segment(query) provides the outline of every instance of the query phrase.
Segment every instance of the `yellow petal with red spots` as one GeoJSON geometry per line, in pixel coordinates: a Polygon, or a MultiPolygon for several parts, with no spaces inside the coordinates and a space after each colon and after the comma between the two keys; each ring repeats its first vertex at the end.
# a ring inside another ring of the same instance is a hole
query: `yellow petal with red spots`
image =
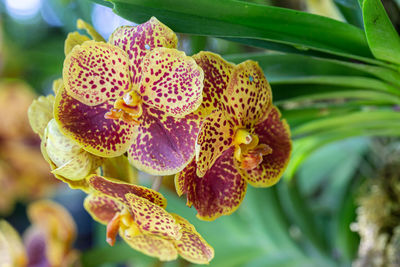
{"type": "Polygon", "coordinates": [[[78,29],[82,29],[86,30],[86,31],[93,39],[93,40],[101,42],[105,42],[105,40],[93,27],[93,26],[86,22],[81,19],[78,19],[77,22],[77,27],[78,29]]]}
{"type": "Polygon", "coordinates": [[[230,77],[235,65],[226,61],[219,55],[211,52],[205,52],[203,51],[199,53],[192,56],[196,62],[202,69],[204,73],[204,78],[203,99],[202,103],[200,107],[197,111],[201,114],[202,117],[207,117],[214,110],[221,107],[221,100],[223,93],[226,89],[229,83],[230,77]]]}
{"type": "Polygon", "coordinates": [[[174,239],[179,240],[181,236],[180,231],[180,226],[176,223],[174,218],[164,209],[157,205],[151,202],[146,199],[142,198],[130,193],[125,196],[130,205],[130,209],[133,216],[135,222],[138,226],[143,234],[147,234],[161,236],[168,239],[174,239]]]}
{"type": "Polygon", "coordinates": [[[262,70],[256,62],[248,60],[236,66],[231,75],[229,84],[223,95],[222,104],[227,114],[236,125],[245,128],[252,128],[270,107],[272,100],[271,88],[264,75],[262,70]]]}
{"type": "Polygon", "coordinates": [[[0,262],[1,266],[26,266],[28,262],[28,259],[20,236],[16,230],[5,220],[0,220],[0,262]]]}
{"type": "Polygon", "coordinates": [[[42,138],[45,130],[49,122],[53,117],[53,113],[54,97],[53,95],[49,95],[45,97],[41,96],[37,99],[33,101],[28,110],[28,114],[29,122],[34,132],[42,138]]]}
{"type": "Polygon", "coordinates": [[[53,118],[46,127],[44,136],[46,153],[49,158],[57,168],[52,171],[53,173],[64,177],[70,180],[81,180],[96,170],[99,166],[100,159],[84,150],[72,140],[61,133],[55,120],[53,118]]]}
{"type": "Polygon", "coordinates": [[[176,175],[175,182],[178,194],[186,194],[188,205],[193,205],[198,212],[197,217],[202,220],[211,221],[223,215],[228,215],[234,212],[240,205],[245,195],[247,187],[247,183],[235,167],[233,154],[235,148],[230,148],[222,154],[204,176],[200,178],[196,174],[196,162],[192,161],[183,171],[176,175]]]}
{"type": "Polygon", "coordinates": [[[141,197],[165,209],[167,202],[163,195],[158,192],[148,188],[123,182],[117,180],[96,175],[94,175],[87,178],[87,180],[91,188],[95,192],[99,192],[114,198],[124,203],[128,206],[130,205],[126,199],[125,195],[130,193],[137,196],[141,197]]]}
{"type": "Polygon", "coordinates": [[[155,48],[159,47],[176,48],[178,40],[177,37],[173,31],[154,17],[153,16],[150,20],[142,24],[135,26],[124,26],[116,29],[110,37],[108,42],[123,49],[128,54],[130,62],[130,72],[133,84],[139,84],[141,80],[142,66],[142,60],[147,54],[155,48]]]}
{"type": "Polygon", "coordinates": [[[64,44],[64,54],[67,55],[69,54],[76,45],[80,45],[86,41],[89,41],[90,39],[90,38],[84,35],[82,35],[77,32],[73,32],[68,34],[64,44]]]}
{"type": "Polygon", "coordinates": [[[214,255],[214,250],[201,236],[196,230],[194,226],[187,221],[187,220],[176,214],[172,214],[176,221],[181,227],[182,237],[178,240],[173,241],[178,252],[181,257],[190,262],[197,264],[207,264],[213,259],[214,255]]]}
{"type": "Polygon", "coordinates": [[[129,60],[126,53],[118,47],[105,43],[92,41],[88,41],[80,45],[75,46],[71,52],[65,58],[63,70],[63,78],[65,89],[69,95],[78,100],[82,103],[91,106],[98,105],[105,102],[110,99],[115,99],[123,96],[125,92],[129,91],[131,87],[131,83],[129,75],[129,60]]]}
{"type": "Polygon", "coordinates": [[[217,159],[228,149],[233,146],[232,141],[234,134],[234,128],[226,118],[224,114],[219,110],[214,110],[203,122],[196,143],[196,154],[197,174],[199,177],[203,177],[207,171],[211,168],[217,159]]]}
{"type": "Polygon", "coordinates": [[[126,156],[124,155],[120,155],[122,156],[112,158],[108,158],[104,160],[104,162],[102,166],[103,176],[107,177],[111,177],[118,180],[133,184],[137,184],[138,182],[138,170],[130,165],[128,160],[126,156]]]}
{"type": "Polygon", "coordinates": [[[191,57],[186,56],[184,52],[179,51],[175,49],[163,48],[155,48],[143,59],[142,68],[142,79],[139,88],[139,93],[142,97],[143,102],[165,112],[170,115],[177,117],[181,117],[195,111],[200,105],[202,101],[202,95],[204,74],[202,70],[191,57]]]}
{"type": "Polygon", "coordinates": [[[167,175],[174,174],[182,170],[191,160],[194,156],[195,148],[195,141],[199,132],[200,120],[198,115],[190,114],[182,118],[177,118],[167,115],[163,112],[155,108],[143,104],[143,113],[141,117],[141,123],[137,128],[137,132],[128,153],[128,158],[132,165],[142,171],[155,175],[167,175]]]}
{"type": "Polygon", "coordinates": [[[134,249],[145,254],[149,256],[158,258],[161,261],[171,261],[177,259],[178,255],[176,248],[170,240],[167,240],[157,236],[147,235],[137,235],[132,237],[130,236],[126,236],[120,229],[120,236],[124,239],[126,243],[134,249]]]}
{"type": "Polygon", "coordinates": [[[92,193],[87,196],[84,201],[84,207],[88,212],[94,220],[103,224],[108,224],[112,220],[116,213],[120,212],[124,209],[124,205],[119,201],[114,198],[101,193],[95,192],[97,193],[92,193]]]}
{"type": "Polygon", "coordinates": [[[126,152],[131,143],[133,136],[133,132],[135,128],[121,120],[107,119],[103,116],[113,108],[114,101],[111,100],[96,106],[89,106],[84,104],[68,95],[65,90],[60,90],[56,97],[54,105],[54,116],[59,126],[61,132],[75,141],[87,151],[101,157],[112,157],[119,156],[126,152]]]}
{"type": "Polygon", "coordinates": [[[265,144],[272,149],[272,153],[263,156],[262,162],[254,169],[245,171],[239,168],[247,181],[247,182],[256,187],[266,187],[271,186],[277,183],[284,172],[289,161],[292,147],[290,136],[290,130],[288,125],[285,120],[280,119],[281,115],[278,109],[273,106],[268,114],[262,121],[255,126],[255,134],[258,135],[260,144],[265,144]]]}

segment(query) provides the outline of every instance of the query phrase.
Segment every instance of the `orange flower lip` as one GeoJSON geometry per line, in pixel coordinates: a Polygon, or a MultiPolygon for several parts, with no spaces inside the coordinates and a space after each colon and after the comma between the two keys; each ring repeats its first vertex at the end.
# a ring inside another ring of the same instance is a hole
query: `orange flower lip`
{"type": "Polygon", "coordinates": [[[134,125],[138,125],[141,123],[138,119],[142,114],[143,110],[142,107],[142,102],[141,98],[135,91],[131,91],[115,101],[114,106],[111,110],[103,116],[107,119],[111,119],[118,120],[120,119],[126,123],[134,125]]]}
{"type": "Polygon", "coordinates": [[[272,154],[272,148],[265,144],[259,144],[259,137],[255,134],[251,134],[249,130],[243,129],[238,129],[235,134],[233,141],[233,143],[235,146],[234,156],[236,160],[240,162],[240,167],[245,170],[250,170],[255,169],[258,165],[262,163],[263,157],[265,155],[272,154]]]}

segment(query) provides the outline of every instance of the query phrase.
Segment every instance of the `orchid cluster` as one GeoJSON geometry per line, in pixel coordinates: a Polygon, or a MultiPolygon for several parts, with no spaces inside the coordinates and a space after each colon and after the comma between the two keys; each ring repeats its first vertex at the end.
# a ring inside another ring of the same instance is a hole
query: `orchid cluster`
{"type": "Polygon", "coordinates": [[[28,113],[32,128],[41,138],[42,154],[51,166],[54,175],[74,188],[81,189],[88,194],[84,206],[96,221],[107,225],[107,242],[113,246],[118,234],[133,248],[143,253],[166,261],[176,259],[178,255],[191,262],[201,264],[208,263],[214,256],[213,250],[190,223],[178,215],[166,211],[166,199],[156,190],[137,185],[137,170],[159,176],[174,175],[177,194],[187,194],[187,205],[196,207],[199,219],[210,220],[230,214],[238,208],[244,197],[248,183],[257,187],[267,187],[277,183],[289,160],[291,149],[290,131],[285,121],[280,119],[280,112],[272,104],[271,89],[262,71],[256,62],[248,61],[235,65],[210,52],[201,52],[191,57],[177,50],[177,37],[173,31],[153,17],[149,21],[134,27],[126,26],[116,29],[107,42],[88,24],[79,19],[78,27],[87,31],[91,38],[76,32],[68,34],[65,44],[65,58],[62,79],[56,80],[53,85],[54,96],[41,97],[33,102],[28,113]]]}

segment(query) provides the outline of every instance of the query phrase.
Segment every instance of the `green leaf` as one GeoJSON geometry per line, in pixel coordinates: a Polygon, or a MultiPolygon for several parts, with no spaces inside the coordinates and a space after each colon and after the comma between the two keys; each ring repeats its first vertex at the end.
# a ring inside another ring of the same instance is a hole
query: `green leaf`
{"type": "Polygon", "coordinates": [[[358,0],[334,0],[335,3],[338,8],[342,14],[345,18],[347,22],[360,28],[363,28],[363,24],[362,13],[358,0]]]}
{"type": "MultiPolygon", "coordinates": [[[[312,152],[325,145],[340,140],[357,136],[394,136],[399,137],[400,135],[399,125],[394,126],[390,123],[397,123],[394,121],[384,121],[377,127],[370,127],[362,126],[354,127],[354,123],[351,121],[344,127],[337,127],[337,125],[333,125],[329,130],[319,132],[302,138],[297,140],[293,143],[293,153],[289,164],[285,173],[285,179],[289,180],[293,178],[298,168],[309,156],[312,152]],[[392,126],[390,128],[386,125],[392,126]]],[[[341,116],[345,117],[346,115],[341,116]]]]}
{"type": "Polygon", "coordinates": [[[292,130],[293,139],[294,138],[312,134],[331,131],[332,129],[336,130],[345,129],[350,125],[353,130],[360,129],[390,128],[396,133],[400,133],[400,128],[396,128],[395,126],[400,126],[400,113],[389,110],[377,110],[375,111],[363,111],[351,113],[347,115],[336,117],[326,118],[309,122],[302,125],[292,130]]]}
{"type": "Polygon", "coordinates": [[[391,86],[386,83],[380,81],[376,79],[361,77],[331,76],[303,76],[305,77],[285,78],[279,80],[271,81],[271,84],[317,84],[339,86],[353,88],[363,88],[368,89],[390,93],[394,95],[400,96],[400,89],[391,86]]]}
{"type": "Polygon", "coordinates": [[[201,35],[232,38],[244,38],[263,41],[270,41],[294,46],[301,49],[310,49],[342,56],[369,60],[373,56],[369,51],[365,36],[362,30],[351,25],[323,17],[298,11],[232,0],[111,0],[114,5],[114,11],[119,15],[129,20],[139,23],[146,21],[153,15],[177,32],[201,35]]]}
{"type": "Polygon", "coordinates": [[[393,97],[393,95],[388,94],[384,93],[364,90],[351,90],[347,91],[338,91],[319,93],[315,93],[308,95],[301,95],[297,97],[291,98],[284,101],[278,101],[274,104],[281,105],[293,105],[295,104],[299,106],[303,104],[310,105],[310,102],[314,102],[318,101],[327,100],[333,101],[337,100],[343,102],[347,100],[353,100],[357,100],[360,105],[364,104],[375,105],[382,105],[386,104],[393,105],[400,105],[400,98],[393,97]]]}
{"type": "Polygon", "coordinates": [[[400,39],[387,14],[380,0],[364,0],[362,9],[363,13],[364,22],[365,30],[369,46],[375,58],[397,64],[400,64],[400,39]]]}
{"type": "Polygon", "coordinates": [[[366,64],[348,62],[339,60],[313,57],[302,55],[275,53],[263,53],[247,53],[227,55],[224,58],[235,63],[239,63],[248,59],[257,61],[263,69],[269,81],[281,80],[283,78],[323,75],[350,76],[356,76],[375,77],[387,82],[400,88],[400,75],[397,71],[383,67],[374,66],[366,64]]]}

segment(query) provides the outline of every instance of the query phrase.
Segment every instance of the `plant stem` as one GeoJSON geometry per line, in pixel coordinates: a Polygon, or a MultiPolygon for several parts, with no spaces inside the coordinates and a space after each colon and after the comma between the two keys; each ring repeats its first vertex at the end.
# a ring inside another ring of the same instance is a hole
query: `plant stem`
{"type": "Polygon", "coordinates": [[[163,177],[161,176],[155,176],[152,186],[152,189],[156,191],[160,191],[159,190],[161,186],[163,177]]]}

